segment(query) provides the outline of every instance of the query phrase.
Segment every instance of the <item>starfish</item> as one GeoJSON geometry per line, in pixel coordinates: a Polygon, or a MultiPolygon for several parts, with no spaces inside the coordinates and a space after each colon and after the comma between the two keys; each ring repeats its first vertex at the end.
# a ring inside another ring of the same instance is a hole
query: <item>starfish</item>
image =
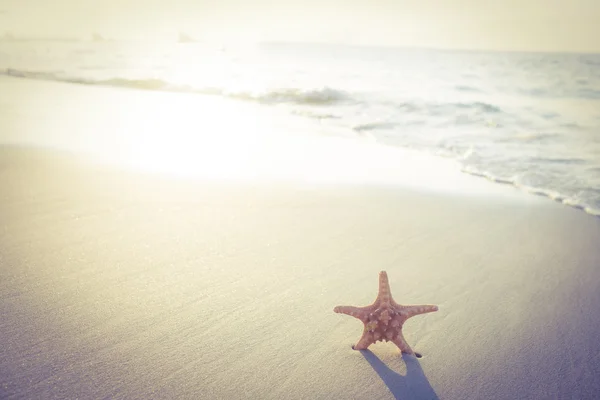
{"type": "Polygon", "coordinates": [[[397,304],[392,297],[386,271],[381,271],[379,275],[379,292],[375,301],[372,305],[364,307],[338,306],[334,308],[334,312],[350,315],[360,320],[364,323],[364,329],[363,334],[357,344],[352,347],[356,350],[363,350],[368,348],[372,344],[378,341],[391,341],[398,346],[401,352],[413,355],[415,354],[404,338],[402,332],[402,328],[405,321],[414,316],[426,313],[438,311],[438,307],[434,305],[413,305],[405,306],[397,304]]]}

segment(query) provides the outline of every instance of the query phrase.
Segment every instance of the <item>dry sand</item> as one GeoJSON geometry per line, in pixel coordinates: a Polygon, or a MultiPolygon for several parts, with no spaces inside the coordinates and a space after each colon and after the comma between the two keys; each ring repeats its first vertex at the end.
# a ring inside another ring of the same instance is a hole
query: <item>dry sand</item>
{"type": "Polygon", "coordinates": [[[160,178],[85,165],[55,153],[4,146],[0,154],[0,268],[1,274],[0,365],[2,398],[376,398],[422,399],[596,398],[600,390],[600,269],[600,221],[582,212],[538,198],[522,196],[522,201],[494,201],[389,188],[262,185],[221,185],[160,178]],[[379,344],[362,353],[350,349],[361,333],[361,322],[332,312],[337,304],[367,305],[375,298],[378,271],[387,270],[395,299],[402,304],[437,303],[440,311],[411,319],[405,326],[406,339],[424,358],[400,357],[393,345],[379,344]]]}

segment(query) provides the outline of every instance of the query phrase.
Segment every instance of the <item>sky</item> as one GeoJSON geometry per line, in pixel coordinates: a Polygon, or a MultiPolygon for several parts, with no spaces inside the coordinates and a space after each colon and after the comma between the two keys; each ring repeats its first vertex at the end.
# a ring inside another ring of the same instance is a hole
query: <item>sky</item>
{"type": "Polygon", "coordinates": [[[600,52],[600,0],[332,0],[103,0],[0,0],[0,34],[10,32],[16,36],[37,37],[66,37],[89,38],[95,32],[114,39],[157,40],[175,39],[182,32],[204,41],[287,41],[320,42],[388,46],[408,46],[465,49],[540,51],[600,52]]]}

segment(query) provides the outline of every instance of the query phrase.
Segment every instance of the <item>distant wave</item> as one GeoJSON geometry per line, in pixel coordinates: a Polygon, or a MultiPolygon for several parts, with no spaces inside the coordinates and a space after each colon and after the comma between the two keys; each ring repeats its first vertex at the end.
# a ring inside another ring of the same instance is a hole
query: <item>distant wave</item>
{"type": "Polygon", "coordinates": [[[471,108],[476,109],[483,112],[490,113],[499,113],[503,112],[502,109],[494,105],[482,102],[472,102],[470,103],[453,103],[452,105],[458,108],[471,108]]]}
{"type": "Polygon", "coordinates": [[[594,88],[587,88],[583,88],[568,90],[554,90],[547,88],[519,89],[517,93],[528,96],[546,98],[569,98],[593,100],[600,100],[600,89],[594,88]]]}
{"type": "Polygon", "coordinates": [[[478,93],[482,91],[481,90],[477,88],[471,86],[463,85],[458,85],[454,87],[457,91],[464,92],[474,92],[478,93]]]}
{"type": "Polygon", "coordinates": [[[359,132],[375,130],[391,129],[397,126],[398,125],[392,122],[373,122],[371,123],[367,123],[355,125],[352,129],[359,132]]]}
{"type": "Polygon", "coordinates": [[[588,162],[584,159],[580,158],[568,158],[552,157],[546,156],[548,157],[543,157],[537,156],[539,157],[531,157],[527,160],[533,163],[544,163],[565,164],[580,165],[584,165],[588,162]]]}
{"type": "Polygon", "coordinates": [[[581,89],[577,91],[578,97],[582,98],[591,99],[600,99],[600,90],[596,89],[581,89]]]}
{"type": "Polygon", "coordinates": [[[429,103],[422,106],[428,114],[436,116],[447,116],[451,114],[462,113],[469,111],[473,111],[478,114],[502,114],[504,111],[499,107],[492,104],[477,101],[475,102],[463,102],[441,103],[429,103]]]}
{"type": "Polygon", "coordinates": [[[44,80],[86,85],[121,87],[144,90],[178,92],[193,93],[226,97],[234,99],[264,103],[268,104],[285,103],[325,106],[331,104],[356,102],[348,92],[327,87],[311,89],[295,88],[278,88],[262,91],[234,91],[223,88],[213,87],[198,88],[190,86],[178,85],[159,79],[138,79],[116,78],[101,80],[95,80],[87,78],[66,76],[60,73],[17,70],[10,68],[0,72],[0,75],[29,79],[44,80]]]}
{"type": "Polygon", "coordinates": [[[308,110],[293,110],[292,113],[299,116],[313,119],[322,120],[340,119],[343,118],[339,115],[334,114],[330,113],[321,113],[308,110]]]}
{"type": "MultiPolygon", "coordinates": [[[[220,96],[240,100],[257,102],[265,104],[278,104],[282,103],[323,106],[341,104],[358,104],[360,100],[347,91],[328,87],[312,88],[274,88],[262,91],[239,91],[216,87],[205,87],[201,88],[184,85],[176,85],[170,82],[157,78],[139,79],[131,79],[118,77],[107,79],[97,79],[69,76],[63,73],[54,71],[29,71],[9,68],[5,70],[0,70],[0,75],[29,79],[53,81],[76,84],[130,88],[142,90],[194,93],[205,95],[220,96]]],[[[404,113],[423,113],[427,115],[446,115],[457,112],[470,110],[483,114],[496,114],[504,111],[495,105],[482,102],[428,103],[423,104],[410,102],[387,104],[395,107],[404,113]]],[[[355,127],[356,130],[390,129],[393,124],[386,123],[369,124],[355,127]]]]}
{"type": "Polygon", "coordinates": [[[322,105],[345,102],[353,99],[344,91],[324,87],[324,88],[305,90],[307,89],[287,88],[274,90],[256,94],[250,93],[243,93],[239,94],[233,93],[233,97],[247,98],[251,100],[258,100],[262,102],[273,102],[277,103],[284,102],[306,104],[315,104],[322,105]]]}
{"type": "Polygon", "coordinates": [[[554,141],[561,138],[561,134],[557,133],[533,132],[528,132],[524,133],[518,134],[506,137],[503,139],[497,139],[497,142],[514,142],[518,143],[520,142],[525,144],[530,143],[545,143],[554,141]]]}

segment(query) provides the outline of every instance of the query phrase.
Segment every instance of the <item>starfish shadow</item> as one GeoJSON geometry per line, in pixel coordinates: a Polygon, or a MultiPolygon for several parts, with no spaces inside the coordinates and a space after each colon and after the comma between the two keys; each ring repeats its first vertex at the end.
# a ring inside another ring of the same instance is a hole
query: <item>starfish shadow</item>
{"type": "Polygon", "coordinates": [[[407,371],[405,377],[391,369],[373,353],[368,350],[360,350],[361,353],[377,373],[384,382],[396,400],[439,400],[439,398],[430,384],[421,367],[417,358],[413,356],[402,354],[402,358],[405,363],[407,371]]]}

